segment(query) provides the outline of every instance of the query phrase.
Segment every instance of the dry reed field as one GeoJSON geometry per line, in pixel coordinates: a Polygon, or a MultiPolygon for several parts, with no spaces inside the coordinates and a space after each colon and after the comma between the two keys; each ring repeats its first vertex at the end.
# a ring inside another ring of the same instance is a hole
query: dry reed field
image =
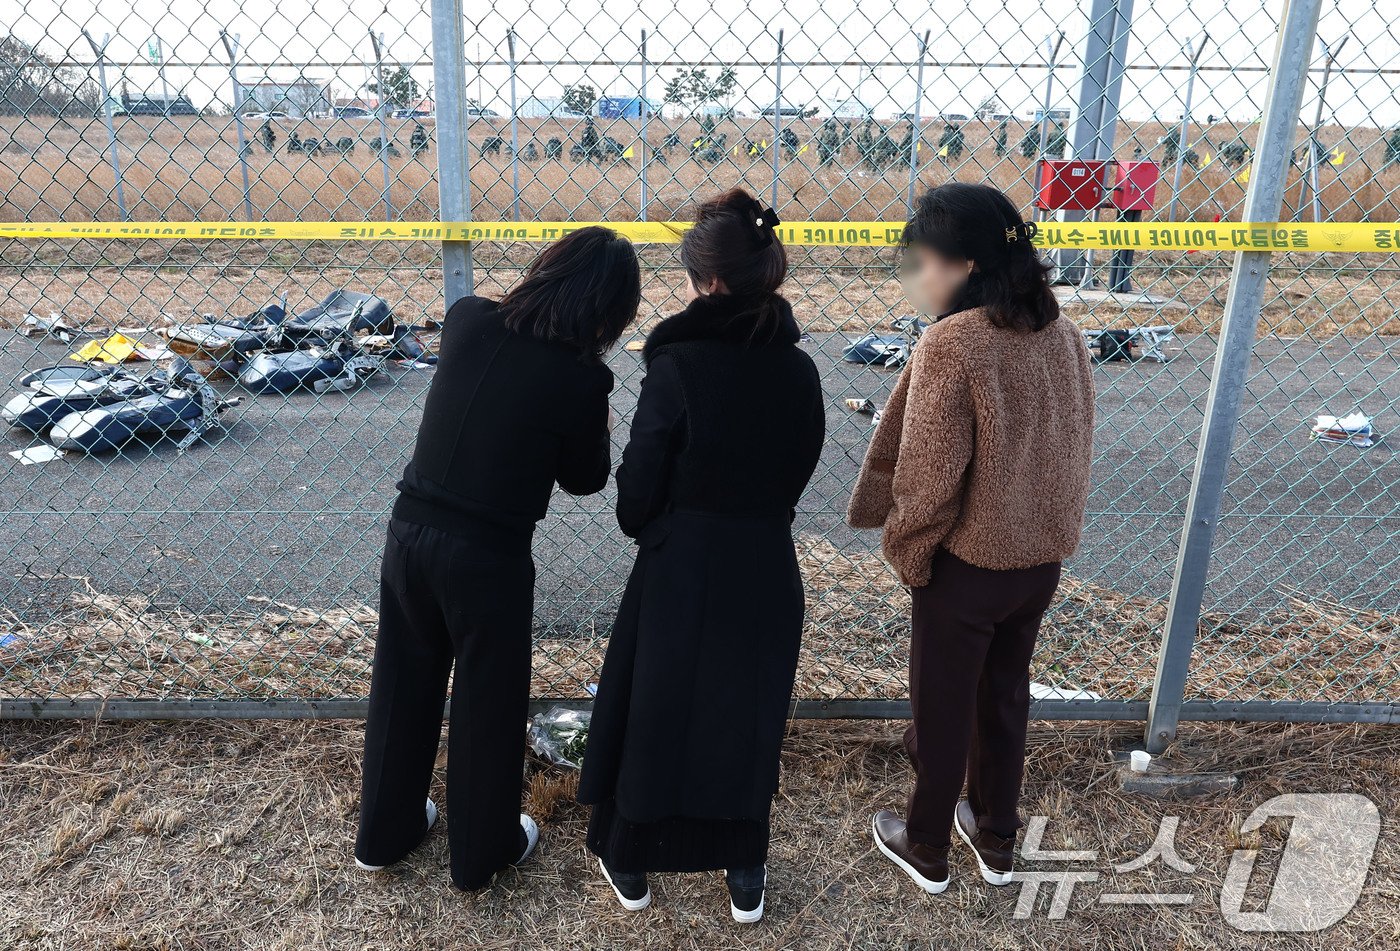
{"type": "MultiPolygon", "coordinates": [[[[1231,772],[1242,779],[1236,791],[1176,803],[1122,792],[1109,754],[1137,742],[1138,725],[1039,725],[1031,729],[1023,815],[1048,817],[1042,849],[1091,850],[1097,858],[1073,865],[1100,878],[1074,887],[1064,918],[1051,919],[1047,885],[1029,915],[1016,918],[1020,886],[984,886],[960,843],[953,851],[953,884],[939,897],[920,894],[870,843],[869,816],[879,808],[901,808],[913,777],[898,742],[903,723],[793,722],[785,743],[781,792],[775,806],[765,919],[753,927],[732,923],[720,875],[654,875],[652,908],[634,915],[620,910],[582,843],[588,812],[572,800],[576,773],[530,760],[524,803],[543,825],[542,845],[531,862],[472,895],[453,890],[448,879],[446,837],[441,823],[419,850],[386,874],[366,875],[352,866],[363,726],[345,721],[150,723],[0,723],[0,838],[8,845],[0,885],[0,946],[10,951],[310,951],[354,949],[695,949],[1060,951],[1064,949],[1344,949],[1379,951],[1395,947],[1394,884],[1400,865],[1395,836],[1382,835],[1359,902],[1341,922],[1318,934],[1248,934],[1231,928],[1221,915],[1220,888],[1235,849],[1260,851],[1244,908],[1262,908],[1289,827],[1275,820],[1245,835],[1239,824],[1257,806],[1280,793],[1345,792],[1364,794],[1378,806],[1385,830],[1400,820],[1400,734],[1384,727],[1187,724],[1164,763],[1174,769],[1231,772]],[[1174,844],[1195,872],[1176,872],[1158,861],[1139,872],[1113,871],[1148,850],[1164,818],[1179,818],[1174,844]],[[1186,905],[1107,905],[1098,900],[1106,893],[1190,894],[1186,905]]],[[[1064,864],[1023,861],[1022,868],[1054,872],[1064,864]]],[[[440,760],[431,795],[444,803],[440,760]]]]}
{"type": "MultiPolygon", "coordinates": [[[[248,155],[252,206],[261,220],[359,220],[383,217],[383,165],[368,143],[379,134],[378,122],[335,120],[282,120],[272,154],[255,140],[248,155]],[[301,138],[356,140],[354,153],[286,153],[285,144],[294,128],[301,138]]],[[[119,117],[117,132],[129,214],[133,220],[219,220],[242,217],[242,193],[235,128],[232,117],[119,117]]],[[[0,220],[114,220],[117,211],[102,119],[33,119],[1,116],[0,220]]],[[[521,146],[558,137],[566,144],[564,160],[520,161],[522,219],[634,221],[639,215],[640,160],[597,165],[569,160],[566,149],[581,136],[581,126],[552,120],[521,120],[521,146]]],[[[784,158],[780,190],[787,216],[818,220],[903,218],[909,166],[904,158],[877,172],[863,166],[853,144],[833,165],[821,167],[814,143],[820,120],[786,122],[809,148],[790,162],[784,158]]],[[[771,158],[744,155],[743,140],[769,141],[772,127],[757,119],[720,122],[715,131],[741,152],[713,165],[691,159],[687,145],[702,134],[696,122],[653,118],[646,136],[657,157],[650,164],[648,216],[655,220],[687,217],[696,195],[740,183],[765,194],[773,183],[771,158]],[[661,146],[672,131],[683,144],[668,155],[661,146]]],[[[1322,203],[1332,221],[1400,220],[1400,167],[1386,164],[1380,129],[1329,126],[1319,135],[1348,153],[1342,167],[1322,166],[1322,203]]],[[[920,181],[929,186],[949,179],[984,180],[1008,192],[1019,206],[1031,205],[1034,163],[1016,148],[1028,124],[1014,121],[1009,128],[1009,155],[996,156],[992,128],[975,121],[964,127],[967,147],[960,158],[939,158],[931,145],[921,151],[920,181]]],[[[504,154],[475,154],[489,137],[511,138],[509,121],[475,120],[471,126],[473,214],[481,221],[508,219],[513,197],[510,159],[504,154]]],[[[408,220],[436,219],[435,151],[414,157],[407,146],[412,123],[396,119],[390,130],[402,155],[389,159],[395,215],[408,220]]],[[[1185,167],[1178,218],[1238,220],[1245,189],[1239,171],[1218,158],[1200,168],[1185,167]]],[[[1160,160],[1159,140],[1170,128],[1156,122],[1119,126],[1119,157],[1128,157],[1136,146],[1160,160]]],[[[1201,140],[1253,144],[1255,126],[1222,121],[1197,129],[1201,140]]],[[[1310,203],[1301,202],[1300,171],[1291,171],[1284,220],[1311,220],[1310,203]]],[[[640,133],[636,120],[605,120],[598,131],[629,146],[640,133]]],[[[1156,205],[1163,209],[1170,196],[1167,168],[1156,205]]],[[[937,143],[942,123],[928,122],[925,143],[937,143]]],[[[254,119],[244,126],[250,140],[260,124],[254,119]]],[[[906,126],[885,120],[897,138],[906,126]]]]}
{"type": "MultiPolygon", "coordinates": [[[[221,697],[287,700],[365,697],[368,688],[377,618],[374,606],[357,603],[314,609],[249,597],[246,613],[211,617],[174,609],[135,595],[116,596],[88,588],[40,626],[0,608],[0,628],[17,636],[4,655],[8,697],[207,699],[221,697]]],[[[1244,626],[1229,612],[1205,612],[1200,621],[1189,690],[1192,698],[1345,701],[1358,695],[1358,684],[1400,683],[1400,658],[1390,647],[1400,636],[1400,614],[1355,609],[1320,595],[1296,594],[1283,606],[1244,626]]],[[[805,534],[798,539],[808,603],[795,695],[802,700],[906,698],[910,599],[875,552],[841,551],[825,538],[805,534]]],[[[1150,693],[1155,661],[1153,646],[1165,624],[1166,602],[1124,595],[1103,585],[1068,576],[1062,581],[1060,605],[1048,616],[1031,670],[1034,681],[1071,691],[1081,688],[1117,700],[1144,700],[1150,693]]],[[[584,700],[601,670],[607,630],[596,630],[577,636],[534,640],[532,697],[584,700]]]]}

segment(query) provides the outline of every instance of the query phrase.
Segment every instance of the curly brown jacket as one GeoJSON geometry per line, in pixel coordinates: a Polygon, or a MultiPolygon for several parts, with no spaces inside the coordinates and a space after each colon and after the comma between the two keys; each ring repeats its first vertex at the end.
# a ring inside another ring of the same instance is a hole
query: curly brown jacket
{"type": "Polygon", "coordinates": [[[850,501],[847,520],[855,528],[884,528],[883,554],[905,584],[917,587],[929,583],[932,556],[940,545],[970,564],[996,570],[1028,567],[1066,559],[1078,546],[1089,487],[1095,397],[1091,361],[1081,333],[1070,319],[1058,318],[1037,333],[997,327],[980,308],[948,316],[927,328],[883,410],[850,501]]]}

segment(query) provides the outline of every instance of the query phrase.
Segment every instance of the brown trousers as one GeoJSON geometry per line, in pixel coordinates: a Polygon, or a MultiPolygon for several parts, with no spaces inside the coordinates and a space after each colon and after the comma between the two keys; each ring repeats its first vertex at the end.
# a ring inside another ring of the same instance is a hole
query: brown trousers
{"type": "Polygon", "coordinates": [[[1040,625],[1059,583],[1059,562],[1026,569],[992,570],[976,567],[939,548],[934,557],[930,584],[913,590],[910,680],[913,720],[905,735],[905,745],[917,769],[915,788],[908,804],[907,825],[910,840],[932,846],[949,845],[955,808],[967,778],[968,797],[980,827],[1003,836],[1012,836],[1021,825],[1017,812],[1023,772],[1029,701],[1029,666],[1040,625]]]}

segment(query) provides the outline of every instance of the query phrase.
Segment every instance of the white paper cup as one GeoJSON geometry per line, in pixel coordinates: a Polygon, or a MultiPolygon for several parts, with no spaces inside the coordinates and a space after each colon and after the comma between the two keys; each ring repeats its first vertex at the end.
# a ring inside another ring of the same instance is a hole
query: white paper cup
{"type": "Polygon", "coordinates": [[[1147,771],[1152,758],[1148,752],[1141,750],[1133,750],[1130,754],[1130,768],[1133,772],[1144,773],[1147,771]]]}

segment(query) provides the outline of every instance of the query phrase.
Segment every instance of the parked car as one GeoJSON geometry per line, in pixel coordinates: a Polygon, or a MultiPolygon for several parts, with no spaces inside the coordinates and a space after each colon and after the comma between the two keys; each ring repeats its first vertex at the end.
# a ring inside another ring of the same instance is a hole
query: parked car
{"type": "Polygon", "coordinates": [[[374,114],[371,110],[360,107],[355,107],[340,107],[334,110],[334,118],[345,120],[365,120],[373,118],[374,114]]]}
{"type": "Polygon", "coordinates": [[[469,118],[479,118],[496,119],[500,118],[500,114],[494,110],[489,108],[476,106],[468,106],[465,110],[465,115],[469,118]]]}
{"type": "Polygon", "coordinates": [[[432,111],[417,109],[397,109],[392,111],[390,117],[396,119],[433,119],[434,115],[432,111]]]}
{"type": "Polygon", "coordinates": [[[262,120],[266,121],[279,120],[287,120],[292,118],[288,113],[281,111],[270,111],[266,112],[261,112],[245,114],[244,118],[255,120],[262,120]]]}

